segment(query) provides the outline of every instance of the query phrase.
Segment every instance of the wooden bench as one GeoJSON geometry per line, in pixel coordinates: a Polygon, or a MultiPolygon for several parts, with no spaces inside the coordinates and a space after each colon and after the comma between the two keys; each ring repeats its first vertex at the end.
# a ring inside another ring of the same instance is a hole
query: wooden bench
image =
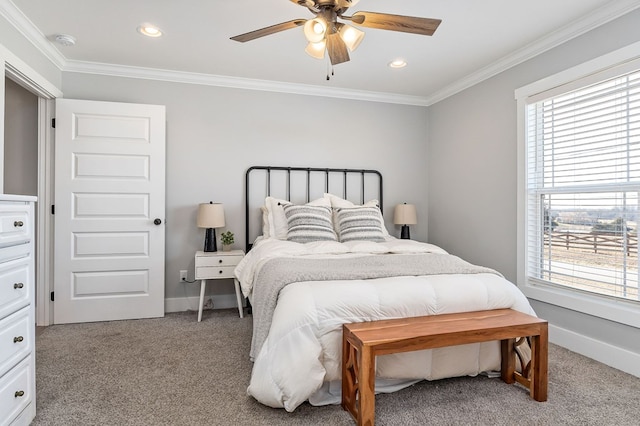
{"type": "Polygon", "coordinates": [[[494,310],[437,315],[343,324],[342,372],[342,407],[351,413],[358,426],[374,424],[375,412],[375,356],[381,355],[497,340],[501,340],[501,377],[503,381],[510,384],[516,381],[529,388],[531,397],[537,401],[547,401],[548,335],[548,326],[547,321],[509,309],[494,310]],[[531,364],[522,368],[523,374],[516,371],[515,338],[531,337],[531,364]]]}

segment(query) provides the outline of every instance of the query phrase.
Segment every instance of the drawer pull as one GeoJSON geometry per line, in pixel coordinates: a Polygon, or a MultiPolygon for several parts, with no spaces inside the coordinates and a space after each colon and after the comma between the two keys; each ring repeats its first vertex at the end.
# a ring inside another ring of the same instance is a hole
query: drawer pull
{"type": "Polygon", "coordinates": [[[14,283],[14,289],[21,289],[25,286],[24,285],[23,283],[14,283]]]}
{"type": "Polygon", "coordinates": [[[221,274],[224,272],[221,270],[218,272],[221,274]]]}
{"type": "Polygon", "coordinates": [[[14,221],[14,227],[21,227],[25,224],[21,221],[14,221]]]}
{"type": "Polygon", "coordinates": [[[18,337],[14,337],[13,341],[15,342],[13,343],[18,343],[23,341],[24,340],[23,336],[16,336],[18,337]]]}
{"type": "Polygon", "coordinates": [[[219,259],[219,260],[220,265],[223,261],[222,259],[219,259]]]}
{"type": "Polygon", "coordinates": [[[17,391],[15,392],[15,396],[16,398],[20,397],[23,397],[25,393],[24,391],[20,390],[21,391],[17,391]]]}

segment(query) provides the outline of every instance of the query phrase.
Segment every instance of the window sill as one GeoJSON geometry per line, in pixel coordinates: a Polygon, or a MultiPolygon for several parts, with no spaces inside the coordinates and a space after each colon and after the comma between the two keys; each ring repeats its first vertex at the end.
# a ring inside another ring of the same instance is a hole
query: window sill
{"type": "Polygon", "coordinates": [[[597,317],[627,325],[638,328],[640,328],[640,303],[592,295],[585,293],[553,286],[540,281],[530,279],[525,285],[518,285],[528,298],[597,317]]]}

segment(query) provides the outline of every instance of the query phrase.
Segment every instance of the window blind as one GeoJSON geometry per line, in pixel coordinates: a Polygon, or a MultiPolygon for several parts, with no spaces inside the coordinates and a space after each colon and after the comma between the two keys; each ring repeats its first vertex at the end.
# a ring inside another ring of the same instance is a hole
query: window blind
{"type": "Polygon", "coordinates": [[[594,76],[590,76],[586,85],[560,94],[555,88],[554,94],[546,98],[539,95],[526,106],[527,167],[527,279],[610,297],[638,300],[638,207],[640,195],[640,69],[593,83],[594,76]]]}

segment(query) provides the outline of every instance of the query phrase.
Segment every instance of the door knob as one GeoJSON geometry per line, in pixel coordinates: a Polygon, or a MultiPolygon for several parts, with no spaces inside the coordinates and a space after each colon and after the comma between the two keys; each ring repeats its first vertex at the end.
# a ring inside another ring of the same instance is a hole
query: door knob
{"type": "Polygon", "coordinates": [[[154,220],[154,224],[156,225],[160,225],[162,223],[161,219],[157,218],[154,220]]]}

